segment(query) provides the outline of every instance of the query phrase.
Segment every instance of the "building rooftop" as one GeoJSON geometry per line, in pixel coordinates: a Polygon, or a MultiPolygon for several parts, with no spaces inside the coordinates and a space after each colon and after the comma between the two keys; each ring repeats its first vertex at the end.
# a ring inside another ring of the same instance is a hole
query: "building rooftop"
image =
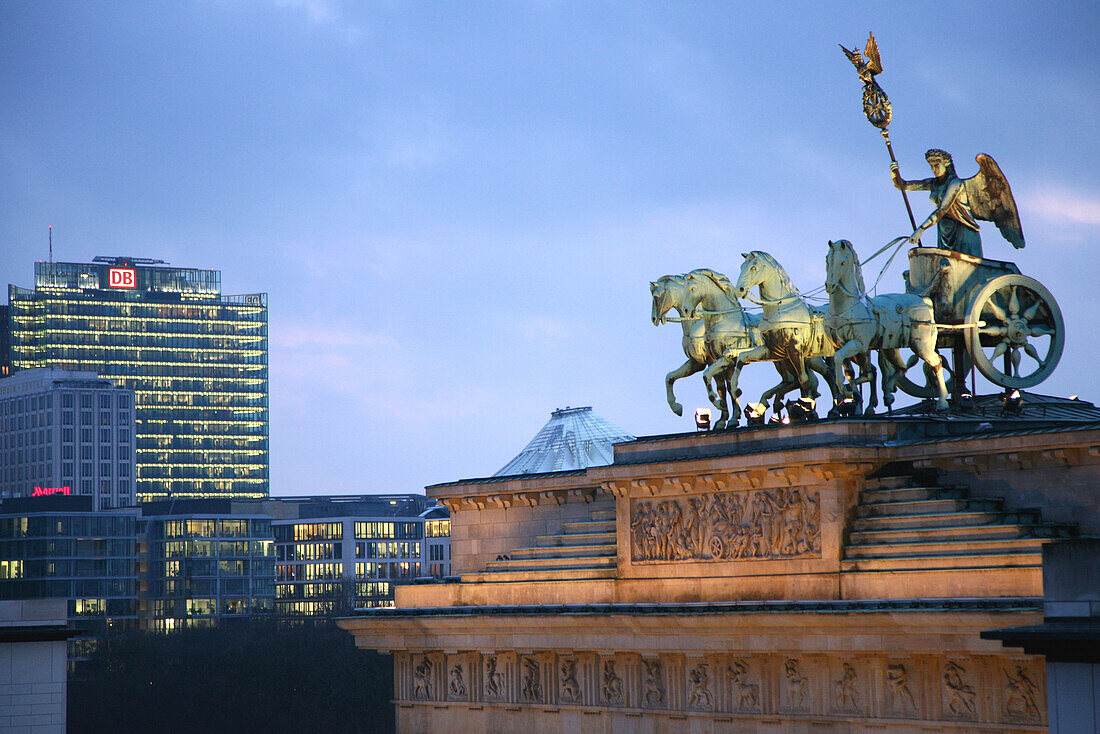
{"type": "MultiPolygon", "coordinates": [[[[1021,401],[1019,408],[1014,414],[1005,413],[1005,393],[998,393],[973,396],[972,405],[966,408],[955,406],[950,415],[959,418],[991,418],[1022,421],[1083,422],[1100,422],[1100,409],[1092,403],[1075,396],[1067,398],[1037,394],[1018,390],[1021,401]]],[[[889,412],[885,416],[913,416],[935,414],[934,401],[930,399],[889,412]]]]}
{"type": "Polygon", "coordinates": [[[601,466],[611,464],[613,460],[612,444],[635,439],[632,435],[594,413],[590,406],[573,408],[568,407],[553,411],[550,419],[520,453],[492,476],[497,477],[584,469],[591,466],[601,466]]]}

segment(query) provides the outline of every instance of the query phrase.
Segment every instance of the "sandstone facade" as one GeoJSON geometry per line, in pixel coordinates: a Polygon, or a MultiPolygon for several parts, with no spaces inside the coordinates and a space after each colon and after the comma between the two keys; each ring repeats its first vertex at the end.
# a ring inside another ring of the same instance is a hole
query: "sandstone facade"
{"type": "Polygon", "coordinates": [[[342,620],[361,647],[395,653],[395,702],[400,732],[577,732],[1046,731],[1044,660],[979,637],[983,630],[1042,622],[1042,545],[1100,528],[1100,425],[1043,422],[911,420],[860,420],[720,433],[655,437],[618,445],[614,465],[581,471],[457,482],[427,488],[452,511],[452,566],[461,576],[457,583],[401,587],[395,608],[342,620]]]}

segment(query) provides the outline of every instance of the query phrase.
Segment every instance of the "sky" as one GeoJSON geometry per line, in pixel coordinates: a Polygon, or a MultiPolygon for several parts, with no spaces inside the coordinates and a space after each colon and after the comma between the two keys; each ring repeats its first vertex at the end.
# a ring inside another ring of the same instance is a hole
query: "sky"
{"type": "MultiPolygon", "coordinates": [[[[1034,391],[1097,401],[1093,328],[1100,236],[1100,7],[1094,2],[1014,3],[489,2],[181,1],[107,4],[11,0],[0,7],[0,283],[33,286],[33,261],[47,257],[47,226],[53,225],[55,260],[86,262],[98,255],[131,255],[221,271],[224,293],[269,293],[271,494],[418,492],[433,483],[491,475],[521,450],[557,408],[583,405],[637,436],[693,430],[690,412],[707,401],[697,376],[676,384],[686,414],[676,418],[664,400],[664,375],[684,362],[679,327],[651,324],[649,281],[705,266],[736,277],[745,250],[771,251],[803,292],[821,287],[828,240],[849,238],[863,257],[910,229],[882,139],[861,114],[861,83],[836,44],[860,48],[874,30],[886,70],[877,79],[893,101],[891,138],[905,178],[928,176],[923,152],[932,147],[950,150],[962,177],[976,173],[975,154],[992,154],[1012,185],[1028,245],[1016,252],[987,224],[982,230],[986,257],[1013,261],[1052,292],[1065,317],[1066,348],[1057,371],[1034,391]]],[[[771,367],[751,364],[741,377],[748,396],[775,383],[771,367]]],[[[903,291],[904,253],[884,275],[878,293],[903,291]]],[[[910,196],[918,221],[932,210],[924,194],[910,196]]]]}

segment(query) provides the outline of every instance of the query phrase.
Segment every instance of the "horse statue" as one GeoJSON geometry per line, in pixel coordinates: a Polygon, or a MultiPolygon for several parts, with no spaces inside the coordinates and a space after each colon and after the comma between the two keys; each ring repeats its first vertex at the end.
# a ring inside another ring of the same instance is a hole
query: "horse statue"
{"type": "MultiPolygon", "coordinates": [[[[682,406],[676,399],[674,392],[674,382],[704,370],[716,358],[707,350],[706,325],[703,320],[689,315],[689,310],[685,305],[687,294],[684,275],[666,275],[650,283],[652,302],[651,320],[656,327],[670,321],[679,321],[683,331],[682,343],[687,362],[667,374],[665,380],[667,401],[672,411],[678,416],[682,415],[682,406]],[[675,310],[678,317],[673,319],[667,316],[669,310],[675,310]]],[[[718,386],[716,392],[707,384],[710,400],[721,413],[714,428],[723,428],[731,413],[728,404],[730,371],[713,376],[718,386]]],[[[739,412],[735,394],[732,405],[739,412]]]]}
{"type": "MultiPolygon", "coordinates": [[[[761,319],[760,315],[745,313],[733,295],[733,285],[726,276],[708,269],[698,269],[685,276],[687,295],[685,302],[689,314],[701,316],[705,325],[705,340],[708,354],[718,355],[702,373],[712,404],[716,398],[710,381],[719,375],[730,375],[737,356],[764,343],[759,327],[761,319]]],[[[762,396],[760,402],[766,404],[774,395],[781,397],[799,386],[792,373],[779,362],[773,362],[783,381],[762,396]]],[[[728,428],[736,425],[740,417],[739,407],[735,401],[733,417],[725,423],[728,428]]],[[[811,387],[814,396],[818,395],[816,378],[810,375],[811,387]]],[[[822,362],[817,367],[822,374],[828,374],[826,365],[822,362]]]]}
{"type": "MultiPolygon", "coordinates": [[[[943,373],[943,360],[936,351],[938,332],[931,299],[911,294],[889,294],[871,298],[867,296],[858,256],[849,240],[829,241],[829,250],[826,260],[827,270],[826,291],[829,295],[829,307],[824,326],[830,337],[839,346],[834,357],[837,383],[841,382],[840,369],[844,360],[862,357],[870,369],[869,350],[879,350],[883,376],[883,400],[888,409],[893,404],[897,380],[904,374],[907,366],[900,354],[900,348],[907,347],[926,363],[927,370],[935,380],[938,393],[937,410],[948,409],[948,394],[943,373]]],[[[845,386],[845,391],[850,391],[852,386],[845,386]]]]}
{"type": "Polygon", "coordinates": [[[807,367],[824,375],[835,402],[839,394],[835,375],[824,360],[833,356],[835,349],[823,326],[824,314],[808,305],[794,287],[786,271],[770,254],[760,251],[742,253],[744,261],[731,294],[762,306],[763,312],[759,326],[763,344],[738,354],[734,360],[734,371],[730,386],[735,390],[741,368],[747,363],[766,360],[775,361],[782,374],[790,374],[798,385],[803,398],[816,398],[816,382],[808,372],[807,367]],[[751,290],[755,286],[758,290],[759,300],[752,297],[751,290]]]}

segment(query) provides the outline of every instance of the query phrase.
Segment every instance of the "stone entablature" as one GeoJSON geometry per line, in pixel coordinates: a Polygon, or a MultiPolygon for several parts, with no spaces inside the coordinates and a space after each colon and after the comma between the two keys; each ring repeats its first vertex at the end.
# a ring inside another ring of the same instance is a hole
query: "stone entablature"
{"type": "Polygon", "coordinates": [[[834,421],[803,426],[649,438],[616,447],[616,464],[578,472],[457,482],[427,489],[452,509],[452,563],[463,582],[400,587],[395,609],[343,620],[360,647],[394,652],[399,731],[654,732],[956,731],[961,732],[1045,731],[1045,682],[1042,660],[979,639],[982,631],[1041,622],[1041,547],[1052,539],[1100,533],[1100,425],[1013,425],[910,419],[834,421]]]}
{"type": "Polygon", "coordinates": [[[362,646],[395,651],[395,696],[402,731],[511,731],[529,716],[539,731],[567,731],[566,718],[575,711],[607,718],[642,716],[663,721],[667,731],[689,731],[693,718],[735,724],[738,731],[773,731],[777,718],[831,725],[838,731],[863,731],[865,726],[934,725],[943,731],[1044,731],[1045,685],[1042,659],[1009,653],[978,638],[978,631],[1006,621],[1041,618],[1038,599],[948,603],[892,602],[879,612],[869,603],[804,605],[805,611],[791,611],[791,604],[714,605],[708,614],[667,605],[668,614],[654,607],[499,609],[471,615],[425,610],[413,617],[387,615],[385,635],[356,619],[345,622],[362,646]],[[441,639],[460,647],[434,647],[441,639]]]}

